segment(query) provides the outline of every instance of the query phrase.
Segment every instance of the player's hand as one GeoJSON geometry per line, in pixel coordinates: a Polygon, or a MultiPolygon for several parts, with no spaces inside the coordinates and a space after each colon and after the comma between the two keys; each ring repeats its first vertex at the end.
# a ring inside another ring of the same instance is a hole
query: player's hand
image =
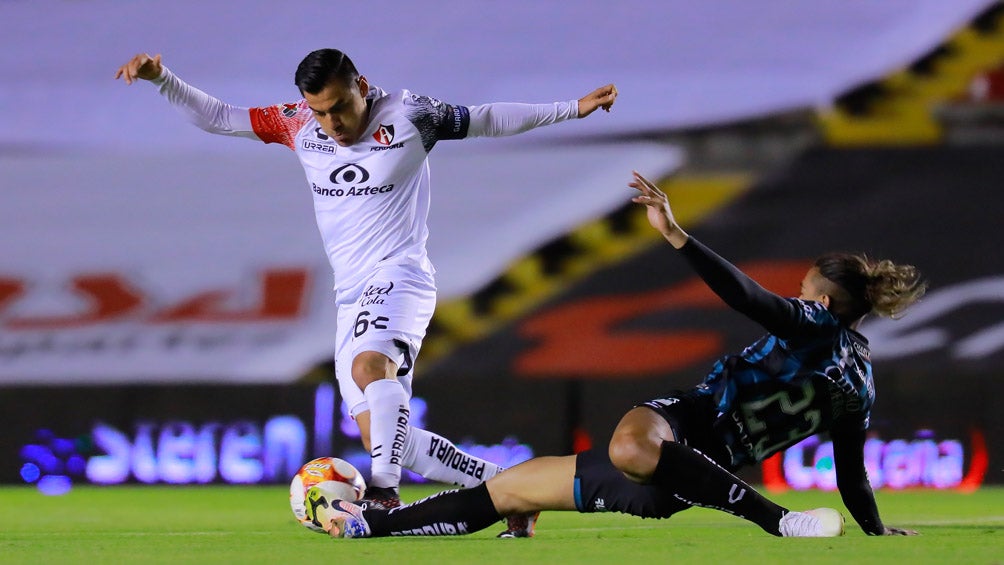
{"type": "Polygon", "coordinates": [[[906,529],[891,527],[886,526],[883,535],[892,536],[914,536],[920,534],[915,530],[906,529]]]}
{"type": "Polygon", "coordinates": [[[580,118],[587,116],[592,113],[598,108],[601,108],[608,113],[616,98],[618,93],[616,88],[612,83],[597,89],[578,100],[578,109],[580,118]]]}
{"type": "Polygon", "coordinates": [[[118,69],[115,75],[115,79],[123,78],[126,84],[130,86],[136,79],[153,80],[160,76],[163,68],[160,54],[152,57],[144,53],[136,55],[129,61],[118,69]]]}
{"type": "Polygon", "coordinates": [[[639,191],[639,195],[632,198],[633,202],[645,205],[647,209],[647,216],[650,224],[658,231],[677,249],[685,244],[689,236],[679,225],[675,219],[666,194],[659,189],[656,185],[637,172],[633,171],[633,181],[628,184],[639,191]]]}

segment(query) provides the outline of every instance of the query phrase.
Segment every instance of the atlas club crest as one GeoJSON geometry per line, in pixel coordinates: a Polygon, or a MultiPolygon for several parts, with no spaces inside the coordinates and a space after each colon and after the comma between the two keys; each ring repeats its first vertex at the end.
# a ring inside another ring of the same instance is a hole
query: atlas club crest
{"type": "Polygon", "coordinates": [[[393,142],[394,136],[394,125],[388,125],[380,124],[373,135],[374,140],[382,145],[387,146],[393,142]]]}

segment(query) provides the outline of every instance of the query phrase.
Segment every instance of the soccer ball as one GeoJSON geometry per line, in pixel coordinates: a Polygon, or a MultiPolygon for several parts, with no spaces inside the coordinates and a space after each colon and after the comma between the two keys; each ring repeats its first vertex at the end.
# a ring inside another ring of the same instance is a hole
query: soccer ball
{"type": "Polygon", "coordinates": [[[308,462],[301,467],[293,478],[290,485],[290,503],[294,516],[299,523],[312,530],[323,533],[323,527],[313,519],[314,515],[313,509],[306,506],[312,503],[307,500],[307,491],[312,487],[316,487],[323,492],[327,500],[337,499],[351,501],[359,500],[363,497],[366,487],[364,480],[358,470],[351,464],[344,460],[333,457],[321,457],[308,462]]]}

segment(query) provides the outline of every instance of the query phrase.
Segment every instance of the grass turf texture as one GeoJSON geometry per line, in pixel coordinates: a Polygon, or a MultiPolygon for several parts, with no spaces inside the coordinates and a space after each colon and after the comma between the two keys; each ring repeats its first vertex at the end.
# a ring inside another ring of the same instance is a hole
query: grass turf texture
{"type": "MultiPolygon", "coordinates": [[[[1004,488],[985,488],[973,494],[923,491],[877,493],[884,520],[890,525],[918,529],[921,537],[867,538],[851,520],[846,537],[822,539],[784,539],[771,537],[752,524],[720,512],[694,508],[665,521],[647,520],[616,514],[544,513],[535,539],[494,540],[503,525],[468,536],[451,538],[390,538],[363,540],[333,540],[296,525],[289,508],[286,487],[136,487],[78,487],[65,496],[48,497],[28,487],[0,487],[0,563],[293,563],[331,562],[340,563],[639,563],[654,562],[693,563],[819,563],[1004,564],[1004,488]]],[[[845,512],[836,493],[790,493],[772,497],[789,508],[800,509],[829,505],[845,512]]],[[[439,489],[409,487],[401,494],[409,502],[439,489]]]]}

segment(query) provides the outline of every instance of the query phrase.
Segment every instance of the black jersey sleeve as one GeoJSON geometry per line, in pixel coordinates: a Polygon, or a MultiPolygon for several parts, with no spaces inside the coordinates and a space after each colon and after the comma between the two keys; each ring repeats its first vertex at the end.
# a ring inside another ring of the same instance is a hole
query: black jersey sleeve
{"type": "Polygon", "coordinates": [[[680,251],[695,271],[704,281],[727,305],[758,323],[771,333],[782,338],[788,338],[806,331],[812,331],[810,321],[792,301],[767,290],[736,267],[709,248],[691,236],[680,251]]]}
{"type": "Polygon", "coordinates": [[[834,453],[834,461],[837,478],[837,486],[845,506],[864,532],[870,535],[883,535],[885,528],[880,518],[865,466],[864,459],[865,430],[847,427],[831,430],[834,453]]]}
{"type": "Polygon", "coordinates": [[[425,150],[430,152],[438,140],[462,139],[467,137],[470,120],[470,111],[466,106],[452,105],[428,96],[411,94],[405,103],[409,106],[408,118],[415,126],[419,130],[425,150]]]}

